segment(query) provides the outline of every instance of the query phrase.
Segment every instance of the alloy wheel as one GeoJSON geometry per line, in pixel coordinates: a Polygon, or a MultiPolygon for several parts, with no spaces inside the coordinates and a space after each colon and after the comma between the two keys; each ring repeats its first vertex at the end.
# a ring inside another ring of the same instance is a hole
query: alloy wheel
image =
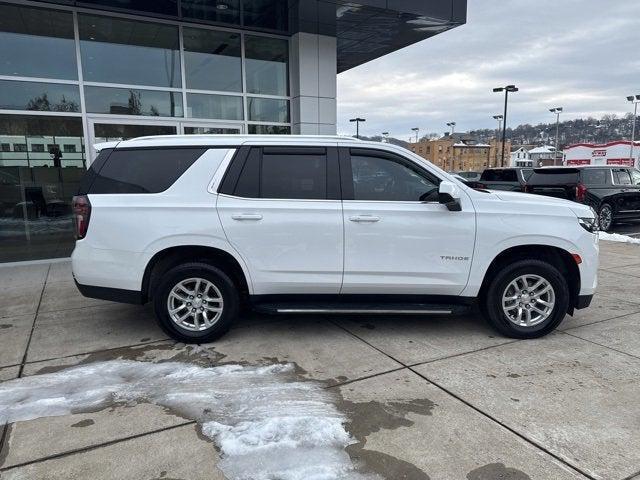
{"type": "Polygon", "coordinates": [[[222,295],[217,287],[211,282],[202,278],[189,278],[179,282],[170,290],[167,300],[167,307],[170,318],[177,325],[183,329],[196,332],[207,330],[217,323],[222,314],[224,306],[222,295]]]}
{"type": "Polygon", "coordinates": [[[512,323],[521,327],[531,327],[539,324],[543,322],[552,314],[555,304],[555,291],[549,281],[539,275],[531,274],[519,276],[509,283],[505,289],[502,296],[502,309],[507,319],[512,323]]]}

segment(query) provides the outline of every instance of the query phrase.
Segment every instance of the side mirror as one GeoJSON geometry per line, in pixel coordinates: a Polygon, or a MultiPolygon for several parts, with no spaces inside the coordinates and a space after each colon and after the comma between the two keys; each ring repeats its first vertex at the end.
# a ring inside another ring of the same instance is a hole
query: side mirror
{"type": "Polygon", "coordinates": [[[460,200],[460,191],[457,185],[451,182],[445,180],[440,182],[439,189],[439,203],[443,204],[451,211],[462,211],[460,200]]]}

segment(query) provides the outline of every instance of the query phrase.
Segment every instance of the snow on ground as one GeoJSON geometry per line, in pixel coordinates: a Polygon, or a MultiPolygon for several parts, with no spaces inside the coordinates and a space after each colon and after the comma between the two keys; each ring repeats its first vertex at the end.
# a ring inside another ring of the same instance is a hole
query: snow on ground
{"type": "Polygon", "coordinates": [[[609,233],[601,231],[598,233],[600,241],[601,240],[634,244],[640,244],[640,239],[631,237],[629,236],[616,233],[609,233]]]}
{"type": "Polygon", "coordinates": [[[168,408],[177,414],[200,422],[203,433],[219,445],[222,455],[218,466],[228,479],[259,480],[276,479],[289,480],[369,479],[378,478],[358,473],[345,450],[346,446],[355,442],[342,425],[347,419],[335,408],[332,395],[318,383],[295,380],[293,366],[278,364],[262,367],[231,365],[208,368],[177,362],[160,363],[114,360],[75,367],[57,372],[12,380],[0,384],[0,424],[45,417],[65,415],[120,404],[151,403],[168,408]]]}

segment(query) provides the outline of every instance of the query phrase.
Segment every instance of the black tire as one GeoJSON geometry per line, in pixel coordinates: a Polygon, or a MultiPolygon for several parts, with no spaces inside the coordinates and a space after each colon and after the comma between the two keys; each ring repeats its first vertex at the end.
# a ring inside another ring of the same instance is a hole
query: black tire
{"type": "Polygon", "coordinates": [[[160,326],[165,333],[175,340],[186,343],[206,343],[214,341],[226,333],[238,315],[240,301],[237,287],[225,272],[207,263],[193,262],[177,266],[165,273],[153,297],[155,315],[160,326]],[[173,288],[180,282],[191,278],[200,278],[211,282],[220,292],[223,302],[223,307],[220,316],[213,325],[204,330],[194,331],[184,328],[173,321],[168,310],[168,298],[173,288]]]}
{"type": "Polygon", "coordinates": [[[615,222],[614,215],[614,211],[612,207],[609,203],[603,203],[600,207],[598,214],[598,221],[600,230],[602,230],[606,232],[610,231],[615,222]],[[604,217],[604,223],[602,222],[604,217]]]}
{"type": "Polygon", "coordinates": [[[533,259],[525,259],[504,266],[495,276],[491,282],[482,301],[483,310],[486,314],[486,318],[490,325],[504,335],[513,338],[523,339],[538,338],[551,332],[560,324],[566,315],[569,307],[570,297],[569,287],[565,278],[556,267],[547,262],[533,259]],[[545,320],[533,326],[523,326],[517,325],[508,319],[502,308],[502,297],[509,284],[522,275],[537,275],[547,281],[553,288],[555,296],[555,303],[551,312],[545,320]]]}

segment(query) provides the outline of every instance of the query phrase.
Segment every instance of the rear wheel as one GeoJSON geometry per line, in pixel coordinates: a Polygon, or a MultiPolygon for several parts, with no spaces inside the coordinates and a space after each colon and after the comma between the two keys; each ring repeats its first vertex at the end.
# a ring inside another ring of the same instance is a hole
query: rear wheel
{"type": "Polygon", "coordinates": [[[226,333],[237,316],[239,307],[239,296],[235,285],[226,273],[208,264],[198,262],[177,266],[165,273],[154,297],[154,307],[157,319],[162,329],[173,339],[187,343],[204,343],[212,341],[226,333]]]}
{"type": "Polygon", "coordinates": [[[604,203],[600,208],[598,214],[599,229],[603,231],[608,232],[614,224],[614,220],[613,209],[610,204],[604,203]]]}
{"type": "Polygon", "coordinates": [[[514,338],[536,338],[547,334],[556,328],[564,318],[568,310],[570,297],[567,281],[555,266],[543,261],[527,259],[506,266],[497,274],[489,286],[483,301],[487,319],[492,326],[504,335],[514,338]]]}

